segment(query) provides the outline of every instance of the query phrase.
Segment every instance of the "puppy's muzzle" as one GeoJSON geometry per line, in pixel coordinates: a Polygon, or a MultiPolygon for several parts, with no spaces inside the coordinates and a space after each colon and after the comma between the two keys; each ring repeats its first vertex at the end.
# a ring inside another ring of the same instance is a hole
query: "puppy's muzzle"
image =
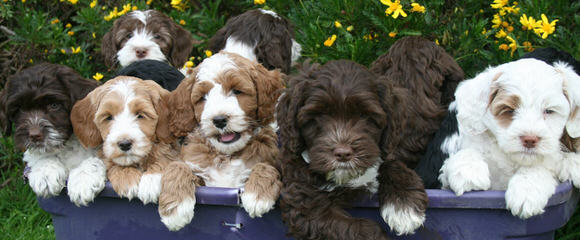
{"type": "Polygon", "coordinates": [[[119,141],[117,144],[120,149],[125,152],[130,150],[132,147],[132,143],[134,143],[130,140],[121,140],[123,141],[119,141]]]}
{"type": "Polygon", "coordinates": [[[148,52],[146,48],[136,48],[135,51],[136,56],[141,59],[141,58],[145,58],[146,57],[148,52]]]}
{"type": "Polygon", "coordinates": [[[218,129],[222,129],[227,126],[228,118],[226,116],[217,116],[213,118],[212,121],[215,127],[220,128],[218,129]]]}
{"type": "Polygon", "coordinates": [[[520,140],[521,140],[523,146],[530,149],[533,148],[535,148],[540,140],[541,139],[537,136],[532,135],[528,136],[527,135],[525,136],[520,136],[520,140]]]}
{"type": "Polygon", "coordinates": [[[44,137],[43,131],[41,127],[31,127],[28,132],[28,135],[29,139],[33,142],[39,142],[43,141],[44,137]]]}
{"type": "Polygon", "coordinates": [[[337,161],[342,162],[347,162],[353,159],[353,151],[351,147],[350,146],[340,145],[333,150],[333,153],[337,161]]]}

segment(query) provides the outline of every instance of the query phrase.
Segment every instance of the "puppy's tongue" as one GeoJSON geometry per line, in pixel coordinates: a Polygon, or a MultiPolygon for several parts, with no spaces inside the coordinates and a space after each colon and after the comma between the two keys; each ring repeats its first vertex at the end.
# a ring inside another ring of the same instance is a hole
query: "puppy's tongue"
{"type": "Polygon", "coordinates": [[[235,133],[230,133],[226,134],[220,135],[219,140],[222,142],[226,142],[226,143],[231,141],[234,140],[234,139],[236,135],[235,133]]]}

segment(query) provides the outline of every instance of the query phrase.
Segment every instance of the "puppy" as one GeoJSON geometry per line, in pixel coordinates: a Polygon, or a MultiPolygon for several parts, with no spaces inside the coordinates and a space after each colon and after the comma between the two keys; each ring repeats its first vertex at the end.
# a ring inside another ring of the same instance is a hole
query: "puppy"
{"type": "Polygon", "coordinates": [[[97,86],[97,82],[85,79],[72,69],[62,65],[43,63],[26,69],[10,77],[0,95],[0,125],[6,137],[11,134],[13,122],[15,128],[14,137],[15,147],[24,152],[23,159],[31,169],[28,176],[29,184],[36,195],[44,197],[57,196],[66,185],[71,202],[79,206],[86,206],[105,187],[105,167],[102,161],[97,158],[94,150],[82,147],[73,131],[69,117],[73,104],[97,86]]]}
{"type": "MultiPolygon", "coordinates": [[[[454,104],[450,104],[448,115],[443,121],[440,128],[433,139],[429,144],[426,151],[415,170],[422,179],[426,188],[432,188],[436,189],[441,188],[441,183],[438,179],[440,169],[443,164],[444,160],[448,158],[450,154],[457,152],[459,148],[460,137],[456,116],[457,112],[454,104]]],[[[552,48],[538,49],[532,52],[526,54],[521,58],[534,58],[550,64],[560,61],[565,62],[574,68],[576,73],[580,75],[580,62],[576,60],[568,53],[552,48]]],[[[565,155],[574,158],[575,154],[580,146],[580,142],[578,138],[574,139],[569,136],[565,131],[560,141],[564,146],[563,151],[571,153],[565,153],[565,155]]],[[[567,169],[575,169],[573,166],[567,169]]]]}
{"type": "Polygon", "coordinates": [[[424,223],[428,199],[418,176],[400,160],[387,158],[386,147],[393,123],[393,106],[397,101],[406,99],[405,92],[395,88],[387,82],[379,79],[364,67],[352,61],[330,61],[323,66],[305,64],[299,75],[292,77],[277,106],[277,115],[282,146],[280,155],[283,180],[282,196],[280,202],[283,220],[289,228],[289,234],[298,239],[387,239],[385,232],[378,224],[367,219],[351,217],[344,209],[353,198],[363,193],[378,193],[381,215],[394,232],[401,234],[411,234],[424,223]]]}
{"type": "Polygon", "coordinates": [[[432,42],[421,37],[406,37],[399,40],[392,45],[388,52],[372,63],[371,71],[380,76],[385,80],[400,88],[406,89],[409,99],[405,100],[405,104],[396,104],[392,106],[401,118],[395,120],[393,135],[389,137],[388,151],[394,159],[399,159],[406,163],[409,167],[414,168],[421,157],[425,152],[428,143],[433,137],[445,116],[445,111],[453,98],[453,94],[457,85],[464,78],[464,73],[451,56],[446,53],[444,49],[432,42]]]}
{"type": "MultiPolygon", "coordinates": [[[[457,117],[460,135],[459,150],[450,156],[443,164],[439,178],[444,188],[451,189],[458,195],[474,190],[506,190],[506,206],[514,215],[525,219],[542,213],[550,197],[555,191],[559,178],[563,180],[578,179],[575,175],[563,176],[562,170],[563,160],[560,141],[564,128],[573,139],[580,136],[580,116],[576,114],[580,101],[580,78],[568,64],[557,63],[553,66],[535,59],[522,59],[495,67],[491,67],[482,73],[460,85],[455,93],[457,106],[457,117]]],[[[578,174],[578,170],[565,173],[578,174]]]]}
{"type": "Polygon", "coordinates": [[[99,156],[104,159],[107,170],[107,176],[117,194],[130,199],[137,197],[145,204],[151,202],[156,202],[161,188],[161,175],[163,168],[176,158],[177,153],[168,142],[172,141],[168,130],[167,107],[163,98],[170,93],[152,81],[126,76],[120,76],[110,80],[90,93],[74,105],[71,115],[74,131],[83,145],[87,147],[99,147],[99,156]]]}
{"type": "Polygon", "coordinates": [[[279,69],[284,73],[288,74],[293,64],[300,58],[301,45],[296,42],[294,38],[294,30],[291,22],[272,11],[261,9],[254,9],[237,16],[229,19],[224,27],[218,30],[214,36],[209,40],[209,49],[214,52],[218,52],[222,50],[229,52],[236,53],[253,61],[257,61],[270,70],[279,69]]]}
{"type": "Polygon", "coordinates": [[[116,75],[119,76],[123,75],[126,76],[131,76],[146,80],[152,80],[168,91],[173,91],[179,84],[183,80],[184,76],[180,71],[164,62],[155,60],[143,60],[134,62],[118,71],[116,75]]]}
{"type": "Polygon", "coordinates": [[[155,10],[148,10],[144,11],[136,10],[122,16],[115,21],[111,30],[103,36],[101,50],[105,59],[105,63],[109,68],[113,67],[118,63],[123,67],[127,66],[133,62],[148,59],[168,62],[176,68],[181,68],[186,61],[193,47],[193,39],[190,33],[164,14],[155,10]]]}
{"type": "Polygon", "coordinates": [[[274,120],[274,107],[279,94],[279,90],[283,88],[282,75],[278,70],[269,71],[261,65],[236,54],[223,51],[206,59],[195,69],[191,77],[185,79],[171,95],[169,99],[170,113],[170,129],[175,137],[187,136],[180,155],[183,162],[174,162],[164,171],[162,191],[159,201],[159,212],[165,225],[171,230],[178,230],[191,221],[195,204],[195,185],[238,188],[245,187],[241,197],[242,205],[251,217],[260,217],[274,207],[281,187],[280,175],[274,164],[278,155],[277,135],[270,125],[274,120]]]}

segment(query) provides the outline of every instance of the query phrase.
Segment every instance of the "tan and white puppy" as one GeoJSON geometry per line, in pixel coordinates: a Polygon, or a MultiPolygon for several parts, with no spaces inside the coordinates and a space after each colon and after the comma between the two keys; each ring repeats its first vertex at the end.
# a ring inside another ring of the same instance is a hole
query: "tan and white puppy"
{"type": "Polygon", "coordinates": [[[490,67],[485,71],[459,85],[455,94],[457,106],[457,117],[459,128],[459,151],[451,155],[443,164],[439,178],[444,188],[452,189],[457,195],[474,190],[506,190],[506,206],[514,215],[524,219],[543,213],[548,200],[555,191],[559,180],[580,180],[580,164],[577,156],[562,156],[576,153],[564,153],[560,140],[565,130],[573,138],[580,137],[580,116],[577,112],[580,105],[580,77],[565,63],[557,63],[552,66],[536,59],[522,59],[495,67],[490,67]]]}
{"type": "Polygon", "coordinates": [[[278,70],[269,71],[264,67],[237,54],[222,51],[205,60],[195,69],[191,77],[185,79],[171,95],[169,99],[170,113],[170,129],[176,137],[186,136],[185,143],[181,150],[180,156],[183,161],[170,164],[163,175],[162,193],[159,199],[159,210],[164,224],[171,230],[178,230],[191,221],[195,203],[195,183],[207,186],[240,188],[244,187],[245,191],[241,194],[242,205],[251,217],[260,216],[272,209],[278,197],[281,186],[280,175],[274,164],[278,153],[277,142],[277,135],[270,125],[274,120],[274,109],[276,101],[283,86],[282,75],[278,70]]]}
{"type": "Polygon", "coordinates": [[[99,155],[104,161],[107,168],[107,176],[114,189],[119,195],[130,199],[137,197],[145,203],[156,202],[161,188],[161,175],[163,168],[176,158],[177,152],[171,145],[160,141],[170,139],[167,124],[167,107],[163,99],[169,92],[161,87],[153,81],[124,76],[119,76],[107,82],[90,93],[83,99],[74,105],[71,115],[74,131],[82,144],[86,147],[95,147],[100,146],[99,155]]]}

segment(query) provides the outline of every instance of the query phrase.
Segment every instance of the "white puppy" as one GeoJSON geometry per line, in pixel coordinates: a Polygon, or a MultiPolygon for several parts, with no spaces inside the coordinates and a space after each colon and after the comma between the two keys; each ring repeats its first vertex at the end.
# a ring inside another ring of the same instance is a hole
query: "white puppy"
{"type": "Polygon", "coordinates": [[[523,219],[543,213],[548,200],[555,191],[559,180],[578,179],[580,169],[573,171],[564,170],[561,166],[579,166],[576,154],[570,153],[563,159],[562,147],[559,141],[565,129],[572,138],[580,137],[580,115],[576,114],[580,99],[580,77],[567,64],[557,63],[553,66],[534,59],[524,59],[489,68],[475,77],[462,83],[455,93],[457,105],[457,118],[461,137],[459,151],[450,155],[443,165],[439,178],[444,188],[451,189],[458,195],[474,190],[506,190],[506,206],[513,214],[523,219]]]}

